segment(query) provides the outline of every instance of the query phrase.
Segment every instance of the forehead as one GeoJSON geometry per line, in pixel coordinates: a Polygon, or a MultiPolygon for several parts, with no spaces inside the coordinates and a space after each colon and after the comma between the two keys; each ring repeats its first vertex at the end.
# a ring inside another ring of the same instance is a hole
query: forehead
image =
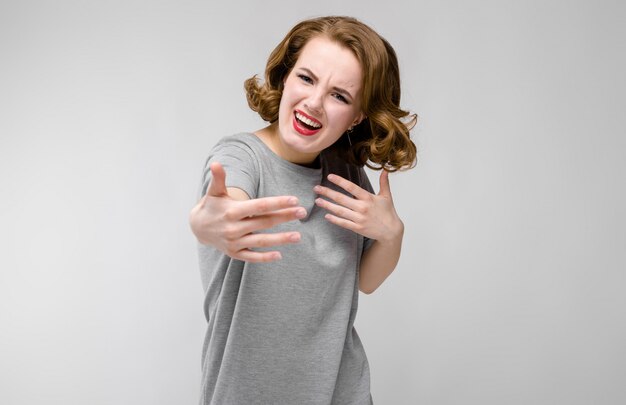
{"type": "Polygon", "coordinates": [[[307,42],[301,51],[295,66],[295,68],[308,68],[317,76],[321,79],[330,79],[344,86],[354,88],[360,88],[363,75],[363,70],[357,58],[351,50],[335,41],[323,36],[319,36],[311,39],[307,42]]]}

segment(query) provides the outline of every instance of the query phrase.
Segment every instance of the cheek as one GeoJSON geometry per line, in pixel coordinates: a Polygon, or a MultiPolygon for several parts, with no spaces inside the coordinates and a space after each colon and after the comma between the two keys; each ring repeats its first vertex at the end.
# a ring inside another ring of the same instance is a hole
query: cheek
{"type": "Polygon", "coordinates": [[[291,108],[291,101],[290,103],[291,98],[289,93],[287,92],[283,92],[279,105],[279,118],[289,115],[289,111],[291,108]]]}
{"type": "Polygon", "coordinates": [[[349,127],[352,123],[356,117],[356,113],[350,109],[350,110],[342,108],[334,109],[329,113],[329,118],[334,122],[336,127],[349,127]]]}
{"type": "Polygon", "coordinates": [[[280,105],[280,110],[286,112],[292,108],[298,97],[297,93],[294,89],[286,87],[283,91],[281,98],[280,105]]]}

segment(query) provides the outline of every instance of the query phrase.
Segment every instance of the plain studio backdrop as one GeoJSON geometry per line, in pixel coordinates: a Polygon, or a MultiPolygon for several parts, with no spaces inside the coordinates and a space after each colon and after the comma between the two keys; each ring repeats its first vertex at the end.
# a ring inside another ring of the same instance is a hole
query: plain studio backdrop
{"type": "MultiPolygon", "coordinates": [[[[2,1],[0,10],[0,404],[195,404],[199,395],[201,346],[205,327],[195,242],[187,223],[189,210],[195,204],[204,160],[210,148],[224,135],[261,128],[265,124],[247,107],[241,83],[253,74],[262,74],[269,53],[295,23],[305,18],[330,14],[352,15],[371,25],[394,45],[400,58],[404,105],[420,115],[413,137],[420,151],[417,169],[390,176],[396,206],[406,225],[403,254],[396,272],[372,295],[361,295],[357,327],[370,361],[374,403],[442,405],[463,404],[626,404],[626,207],[625,178],[625,6],[619,1],[376,1],[261,2],[145,0],[87,2],[77,1],[2,1]]],[[[378,173],[369,172],[373,185],[378,186],[378,173]]]]}

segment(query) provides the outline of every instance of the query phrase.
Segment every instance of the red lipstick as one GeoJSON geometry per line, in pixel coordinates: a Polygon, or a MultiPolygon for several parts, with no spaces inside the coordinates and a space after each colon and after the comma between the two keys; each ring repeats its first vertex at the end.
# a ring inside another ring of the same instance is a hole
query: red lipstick
{"type": "Polygon", "coordinates": [[[307,136],[311,136],[316,134],[322,128],[322,124],[317,120],[315,118],[311,117],[300,110],[295,110],[292,123],[295,130],[302,135],[307,136]],[[300,116],[300,118],[297,117],[300,116]]]}

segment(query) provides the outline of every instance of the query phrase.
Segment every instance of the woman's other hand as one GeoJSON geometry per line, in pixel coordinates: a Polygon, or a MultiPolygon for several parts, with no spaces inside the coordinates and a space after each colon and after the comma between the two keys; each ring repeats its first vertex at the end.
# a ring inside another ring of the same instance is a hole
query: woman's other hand
{"type": "Polygon", "coordinates": [[[389,183],[388,172],[383,170],[380,176],[380,190],[378,194],[373,194],[346,179],[334,174],[328,176],[328,180],[352,194],[353,198],[324,186],[315,186],[314,191],[327,199],[320,198],[316,199],[316,205],[330,212],[324,216],[329,222],[358,233],[368,238],[383,242],[393,242],[401,239],[404,231],[404,225],[397,214],[394,206],[389,183]]]}
{"type": "Polygon", "coordinates": [[[268,262],[282,259],[279,251],[254,251],[253,248],[263,248],[300,242],[300,232],[267,233],[254,233],[272,227],[282,223],[305,217],[307,211],[298,205],[298,198],[291,196],[281,196],[252,199],[242,190],[237,188],[226,188],[225,183],[226,174],[221,164],[215,162],[210,165],[212,178],[205,195],[191,211],[189,220],[192,231],[200,243],[213,246],[234,259],[252,262],[268,262]]]}

